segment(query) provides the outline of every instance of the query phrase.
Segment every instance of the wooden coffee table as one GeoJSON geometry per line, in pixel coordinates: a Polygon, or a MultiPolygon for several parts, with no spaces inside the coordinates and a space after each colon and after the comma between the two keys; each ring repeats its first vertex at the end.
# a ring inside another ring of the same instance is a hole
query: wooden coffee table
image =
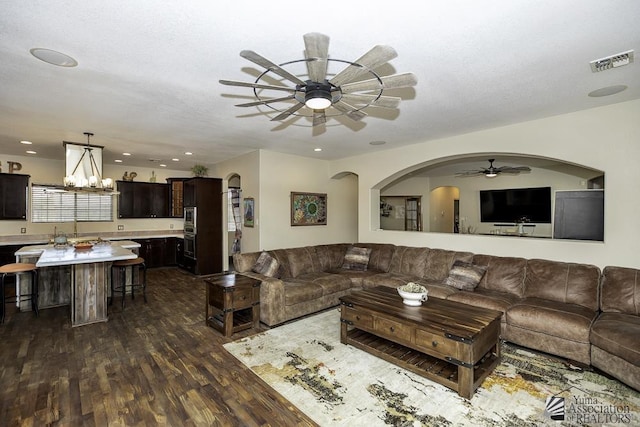
{"type": "Polygon", "coordinates": [[[405,306],[395,288],[377,287],[372,289],[357,291],[341,298],[341,343],[349,344],[455,390],[462,397],[470,399],[478,387],[500,361],[500,344],[499,340],[501,312],[472,306],[444,299],[430,298],[419,307],[405,306]]]}

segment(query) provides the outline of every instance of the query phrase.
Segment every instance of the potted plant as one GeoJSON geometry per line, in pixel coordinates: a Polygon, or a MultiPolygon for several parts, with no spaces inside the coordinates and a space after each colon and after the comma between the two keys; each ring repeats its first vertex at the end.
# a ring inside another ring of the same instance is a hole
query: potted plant
{"type": "Polygon", "coordinates": [[[191,172],[192,172],[194,176],[199,177],[207,176],[208,172],[208,167],[205,166],[200,164],[196,164],[191,168],[191,172]]]}

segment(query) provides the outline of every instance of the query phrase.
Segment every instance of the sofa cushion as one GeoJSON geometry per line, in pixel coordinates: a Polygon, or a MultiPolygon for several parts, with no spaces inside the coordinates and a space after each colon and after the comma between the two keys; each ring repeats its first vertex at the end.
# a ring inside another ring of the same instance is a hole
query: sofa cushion
{"type": "Polygon", "coordinates": [[[330,294],[350,289],[352,285],[351,281],[348,276],[344,276],[323,272],[317,273],[309,273],[299,276],[291,281],[295,283],[300,283],[309,282],[319,286],[322,288],[322,296],[330,295],[330,294]]]}
{"type": "Polygon", "coordinates": [[[525,281],[525,297],[539,298],[559,302],[579,305],[595,311],[599,308],[598,292],[600,277],[600,269],[593,265],[568,263],[538,259],[529,259],[527,263],[525,281]]]}
{"type": "Polygon", "coordinates": [[[323,295],[324,290],[321,286],[310,281],[297,281],[288,281],[284,282],[285,300],[285,305],[289,306],[316,299],[321,298],[323,295]]]}
{"type": "Polygon", "coordinates": [[[636,269],[611,266],[606,266],[603,271],[603,277],[601,291],[601,310],[604,312],[614,312],[623,313],[640,316],[640,270],[636,269]]]}
{"type": "Polygon", "coordinates": [[[506,311],[519,300],[516,296],[507,293],[481,289],[477,288],[474,292],[462,291],[454,293],[448,296],[447,299],[458,302],[474,306],[500,311],[503,313],[502,322],[506,322],[506,311]]]}
{"type": "Polygon", "coordinates": [[[372,250],[371,248],[367,248],[361,247],[353,246],[348,248],[345,254],[342,266],[342,268],[350,270],[366,271],[368,266],[370,254],[372,250]]]}
{"type": "Polygon", "coordinates": [[[438,281],[442,282],[448,275],[455,261],[471,262],[473,254],[466,252],[461,252],[439,249],[430,249],[426,258],[426,263],[423,278],[430,281],[438,281]]]}
{"type": "Polygon", "coordinates": [[[375,243],[357,243],[358,247],[370,248],[371,252],[369,258],[368,269],[377,270],[383,272],[389,271],[390,265],[395,249],[395,245],[391,244],[375,243]]]}
{"type": "Polygon", "coordinates": [[[448,277],[444,279],[444,284],[461,290],[472,291],[476,288],[486,271],[486,267],[477,265],[457,260],[459,261],[455,261],[449,273],[448,277]]]}
{"type": "Polygon", "coordinates": [[[590,309],[580,305],[547,300],[538,298],[526,298],[509,307],[506,313],[508,325],[542,333],[567,340],[585,343],[589,342],[590,327],[597,314],[590,309]]]}
{"type": "Polygon", "coordinates": [[[640,317],[628,314],[618,313],[602,313],[596,320],[592,326],[590,339],[592,344],[629,362],[640,367],[640,317]]]}
{"type": "Polygon", "coordinates": [[[401,246],[397,246],[395,250],[390,263],[389,272],[394,273],[412,276],[416,278],[423,277],[426,265],[426,260],[429,250],[428,248],[424,248],[401,246]]]}
{"type": "Polygon", "coordinates": [[[318,256],[314,247],[301,247],[299,248],[294,248],[286,249],[287,258],[288,258],[291,277],[295,278],[303,274],[316,272],[323,270],[318,260],[318,256]]]}
{"type": "Polygon", "coordinates": [[[477,288],[494,291],[505,292],[520,297],[524,297],[524,282],[527,259],[514,257],[504,257],[478,254],[473,256],[473,263],[477,265],[486,266],[487,270],[477,288]]]}
{"type": "Polygon", "coordinates": [[[319,245],[315,246],[317,260],[321,271],[328,271],[334,269],[341,268],[346,251],[352,244],[341,243],[339,244],[333,244],[319,245]]]}
{"type": "Polygon", "coordinates": [[[281,279],[287,279],[292,277],[288,258],[287,249],[276,249],[278,250],[273,250],[267,251],[271,256],[277,260],[280,266],[279,269],[279,275],[281,279]]]}
{"type": "Polygon", "coordinates": [[[351,270],[339,268],[340,269],[334,269],[327,271],[329,273],[343,277],[349,279],[352,288],[363,288],[363,281],[368,278],[383,273],[383,272],[375,270],[369,269],[365,271],[351,270]]]}
{"type": "Polygon", "coordinates": [[[279,277],[279,262],[269,254],[266,252],[262,252],[256,261],[253,267],[252,266],[252,271],[270,277],[279,277]]]}

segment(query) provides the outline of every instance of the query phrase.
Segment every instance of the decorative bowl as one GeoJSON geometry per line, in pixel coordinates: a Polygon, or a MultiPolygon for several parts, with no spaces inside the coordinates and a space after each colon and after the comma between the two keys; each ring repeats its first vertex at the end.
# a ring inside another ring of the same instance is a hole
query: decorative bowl
{"type": "Polygon", "coordinates": [[[93,246],[93,244],[89,243],[77,243],[75,244],[74,245],[74,249],[77,250],[88,250],[92,248],[93,246]]]}
{"type": "Polygon", "coordinates": [[[411,306],[420,306],[423,302],[427,300],[427,296],[428,292],[424,286],[411,282],[410,282],[405,285],[398,287],[397,290],[399,294],[403,299],[403,304],[411,306]]]}

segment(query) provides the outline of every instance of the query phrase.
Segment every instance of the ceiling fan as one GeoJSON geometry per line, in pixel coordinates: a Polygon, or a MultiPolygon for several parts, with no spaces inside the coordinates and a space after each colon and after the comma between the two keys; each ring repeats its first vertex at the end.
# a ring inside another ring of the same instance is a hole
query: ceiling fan
{"type": "Polygon", "coordinates": [[[532,170],[526,166],[520,166],[514,167],[506,166],[496,167],[492,164],[496,159],[488,159],[489,163],[489,167],[481,169],[462,172],[456,174],[456,176],[465,177],[474,176],[478,176],[483,175],[490,178],[496,177],[498,175],[503,173],[508,174],[518,174],[522,172],[528,172],[532,170]]]}
{"type": "Polygon", "coordinates": [[[305,47],[305,58],[287,62],[278,65],[251,50],[240,51],[240,56],[266,69],[253,83],[220,79],[220,84],[253,88],[257,101],[235,105],[240,107],[267,106],[279,113],[270,120],[274,121],[283,120],[292,115],[312,117],[313,126],[326,123],[327,117],[345,115],[356,122],[361,120],[368,115],[362,110],[370,106],[386,108],[397,108],[402,98],[383,95],[384,90],[414,86],[418,83],[414,74],[410,73],[380,76],[373,70],[397,56],[396,50],[388,46],[377,45],[353,62],[328,57],[329,37],[319,33],[308,33],[303,36],[305,47]],[[286,70],[285,66],[305,62],[307,71],[306,75],[296,75],[286,70]],[[328,66],[332,61],[347,65],[341,71],[332,76],[328,74],[328,66]],[[285,80],[282,84],[267,84],[264,77],[273,77],[274,74],[285,80]],[[287,96],[264,96],[271,91],[286,92],[287,96]],[[277,108],[271,104],[293,102],[293,106],[277,108]]]}

